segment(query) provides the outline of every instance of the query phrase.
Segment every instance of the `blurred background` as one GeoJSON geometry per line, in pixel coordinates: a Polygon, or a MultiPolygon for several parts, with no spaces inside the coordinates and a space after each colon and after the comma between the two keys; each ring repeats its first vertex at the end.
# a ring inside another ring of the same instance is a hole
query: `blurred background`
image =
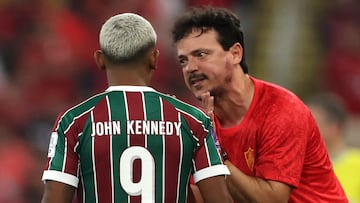
{"type": "Polygon", "coordinates": [[[286,87],[303,99],[322,91],[331,91],[342,98],[351,117],[347,129],[347,142],[354,146],[360,146],[360,0],[261,0],[117,0],[0,0],[0,192],[0,203],[25,203],[40,202],[43,186],[41,179],[42,172],[46,159],[51,128],[59,112],[91,96],[104,90],[107,86],[105,74],[96,68],[93,58],[93,53],[98,47],[98,33],[103,22],[112,15],[123,12],[133,12],[143,15],[153,24],[158,34],[158,46],[160,50],[160,59],[158,71],[153,82],[153,88],[174,95],[181,99],[199,105],[183,84],[181,70],[176,60],[176,53],[171,41],[170,28],[175,17],[189,6],[210,4],[229,8],[240,16],[245,33],[245,41],[246,59],[249,65],[251,75],[286,87]]]}

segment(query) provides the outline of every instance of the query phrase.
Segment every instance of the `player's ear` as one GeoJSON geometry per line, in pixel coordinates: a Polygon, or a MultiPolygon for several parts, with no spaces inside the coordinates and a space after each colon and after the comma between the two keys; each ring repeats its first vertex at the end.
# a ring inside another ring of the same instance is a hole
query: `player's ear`
{"type": "Polygon", "coordinates": [[[150,66],[152,69],[156,69],[157,68],[157,64],[159,55],[159,50],[155,49],[151,52],[150,59],[150,66]]]}
{"type": "Polygon", "coordinates": [[[230,48],[229,50],[232,55],[234,62],[234,64],[238,64],[242,61],[243,53],[243,48],[240,43],[234,43],[230,48]]]}
{"type": "Polygon", "coordinates": [[[94,53],[94,59],[96,64],[99,69],[104,70],[106,68],[105,64],[105,60],[103,54],[101,50],[96,50],[94,53]]]}

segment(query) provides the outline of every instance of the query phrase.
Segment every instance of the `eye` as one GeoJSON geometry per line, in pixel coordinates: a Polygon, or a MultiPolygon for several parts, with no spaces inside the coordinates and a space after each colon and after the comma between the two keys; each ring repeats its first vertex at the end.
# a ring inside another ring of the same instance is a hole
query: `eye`
{"type": "Polygon", "coordinates": [[[178,60],[180,64],[181,67],[185,67],[187,64],[188,62],[189,61],[184,58],[179,58],[179,60],[178,60]]]}
{"type": "Polygon", "coordinates": [[[202,58],[206,56],[208,54],[206,52],[200,51],[202,52],[198,52],[197,55],[198,57],[202,58]]]}

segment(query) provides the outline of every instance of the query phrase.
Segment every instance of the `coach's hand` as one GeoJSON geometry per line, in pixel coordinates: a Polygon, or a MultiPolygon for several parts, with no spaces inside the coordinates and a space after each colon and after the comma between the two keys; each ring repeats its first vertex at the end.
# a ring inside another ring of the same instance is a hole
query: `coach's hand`
{"type": "Polygon", "coordinates": [[[214,97],[212,96],[210,96],[210,92],[206,92],[201,95],[201,101],[203,105],[204,109],[205,107],[206,112],[213,122],[214,120],[214,97]]]}

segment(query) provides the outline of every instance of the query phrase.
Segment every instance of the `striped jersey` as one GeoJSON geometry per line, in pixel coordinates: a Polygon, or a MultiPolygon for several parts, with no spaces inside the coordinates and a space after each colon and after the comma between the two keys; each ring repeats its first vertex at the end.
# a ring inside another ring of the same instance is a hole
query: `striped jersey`
{"type": "Polygon", "coordinates": [[[42,180],[52,180],[68,184],[77,188],[78,201],[88,203],[108,203],[161,202],[170,203],[187,201],[189,177],[192,173],[196,182],[206,178],[229,173],[227,166],[223,165],[211,133],[211,121],[202,111],[175,98],[156,91],[150,87],[140,86],[111,86],[104,92],[96,95],[60,114],[56,121],[51,134],[48,155],[48,160],[43,175],[42,180]]]}

